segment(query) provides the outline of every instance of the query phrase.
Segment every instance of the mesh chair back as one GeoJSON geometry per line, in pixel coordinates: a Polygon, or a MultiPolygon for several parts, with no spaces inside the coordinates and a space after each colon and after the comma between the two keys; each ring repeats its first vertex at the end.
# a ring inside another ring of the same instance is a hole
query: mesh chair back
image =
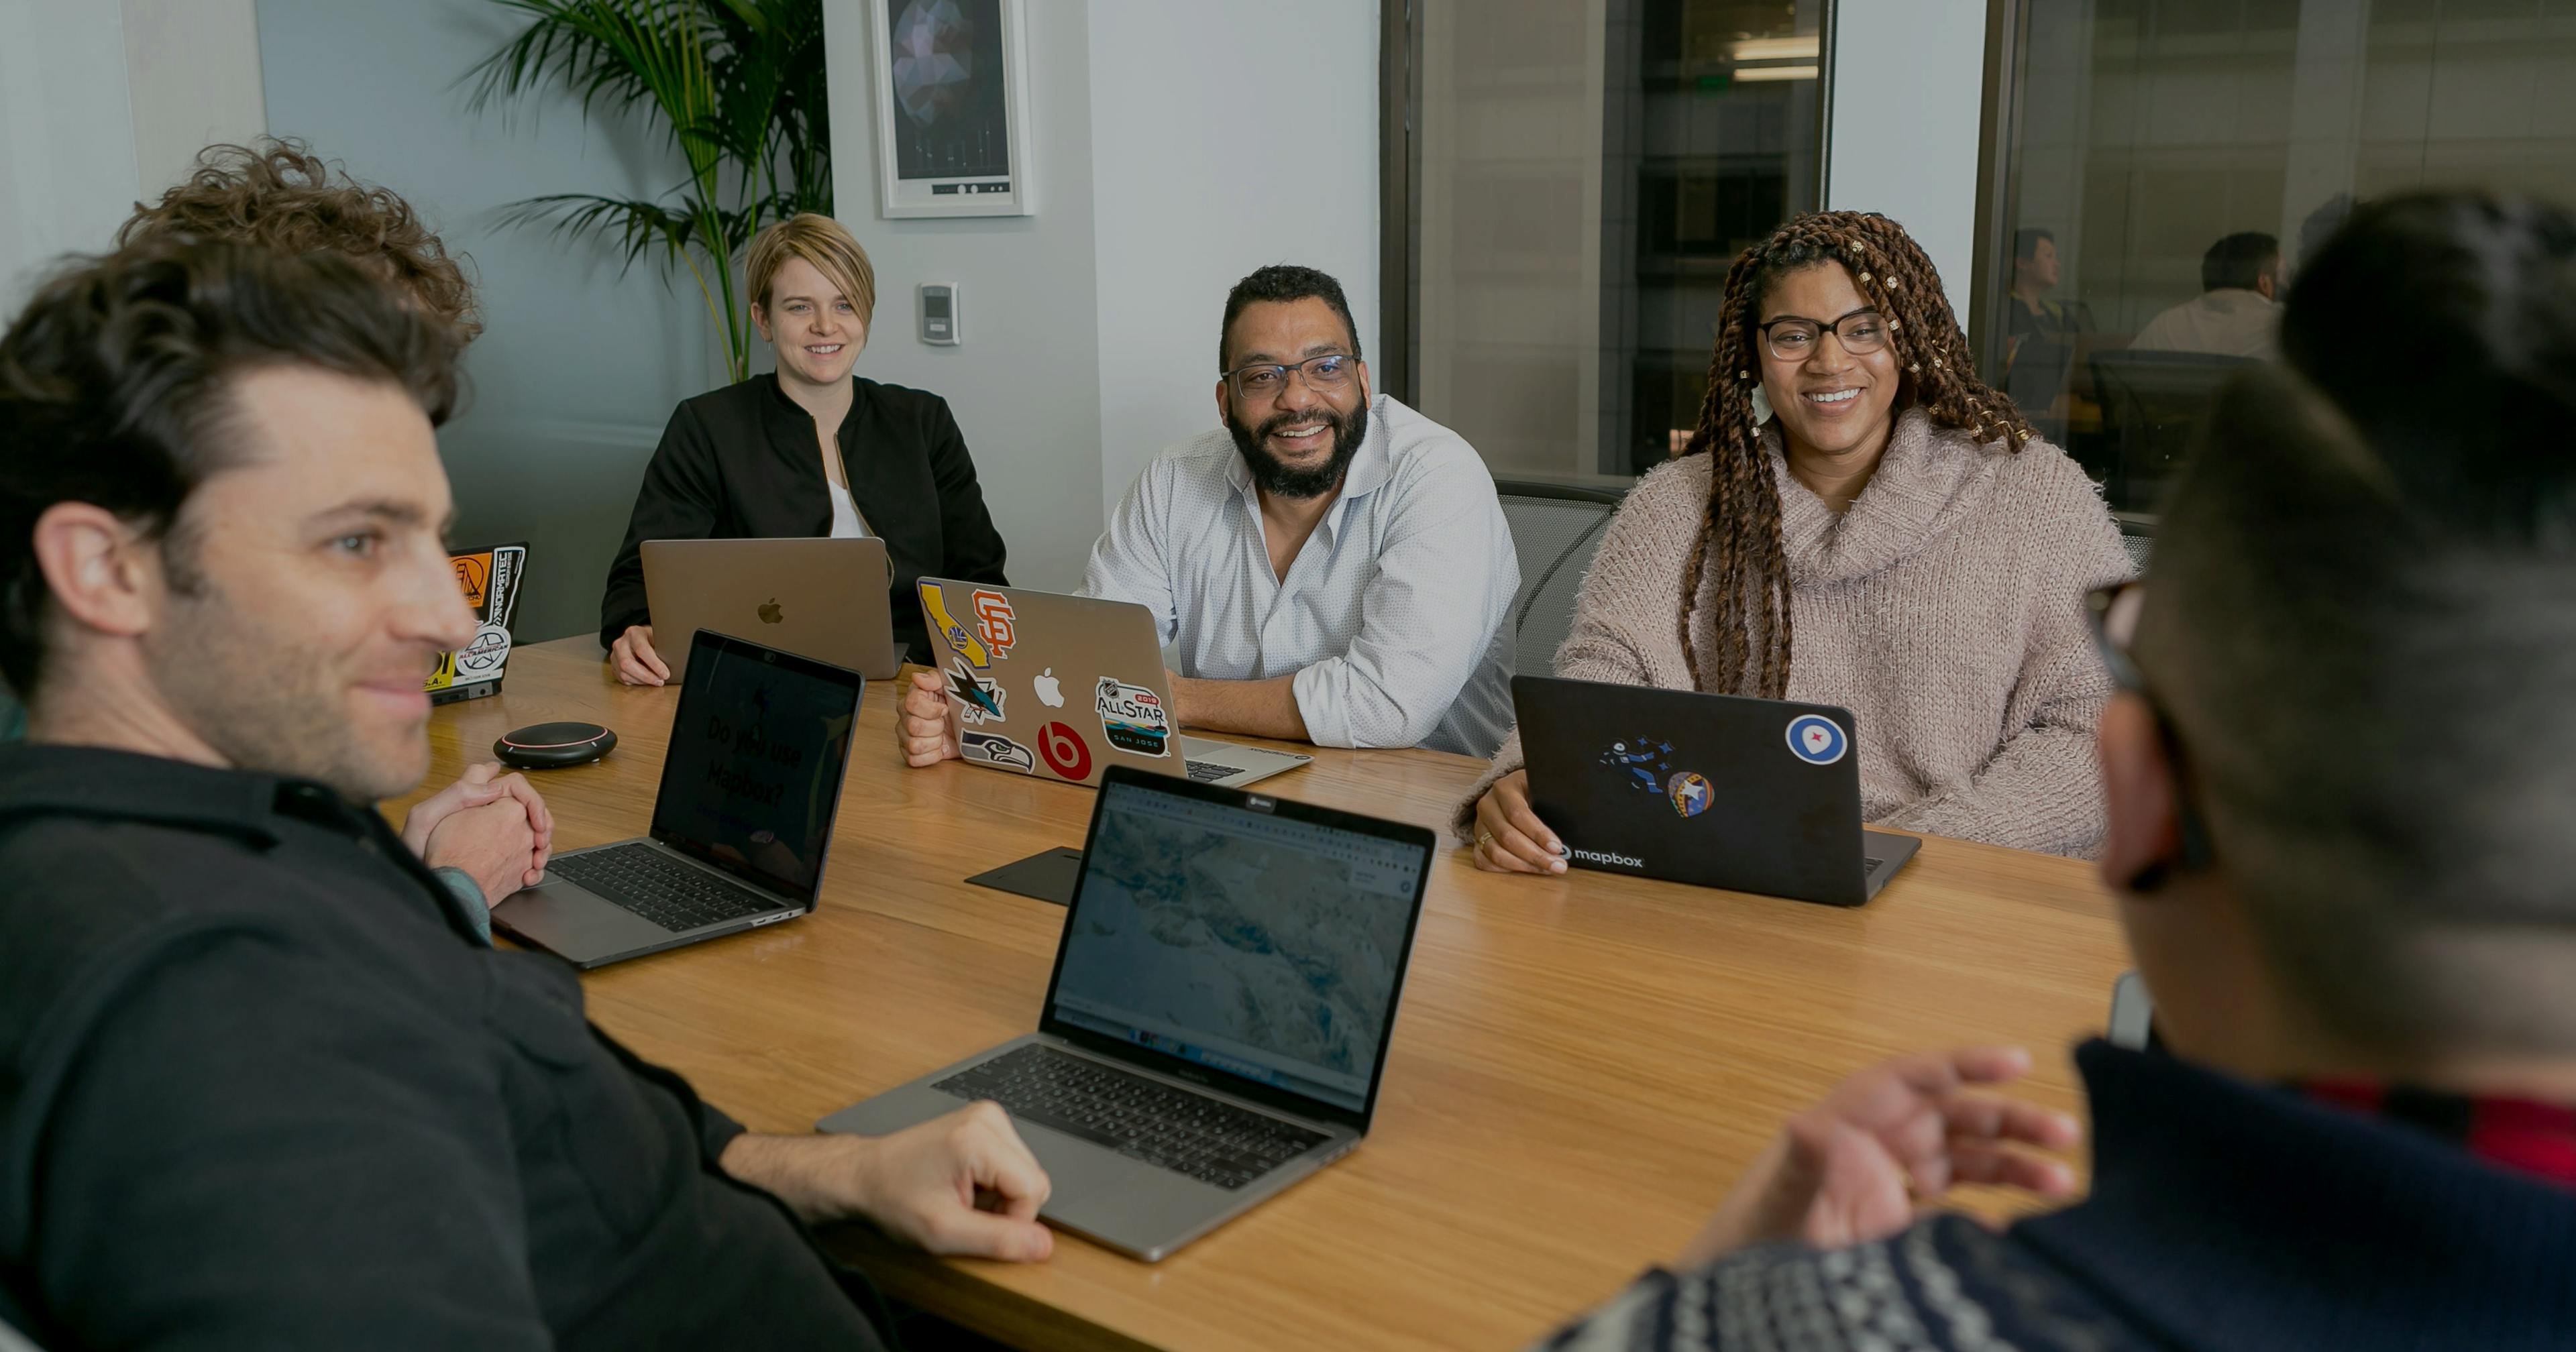
{"type": "Polygon", "coordinates": [[[1618,490],[1505,480],[1496,486],[1514,542],[1521,577],[1510,618],[1514,631],[1515,672],[1537,675],[1552,674],[1554,653],[1570,631],[1576,591],[1609,520],[1624,495],[1618,490]]]}

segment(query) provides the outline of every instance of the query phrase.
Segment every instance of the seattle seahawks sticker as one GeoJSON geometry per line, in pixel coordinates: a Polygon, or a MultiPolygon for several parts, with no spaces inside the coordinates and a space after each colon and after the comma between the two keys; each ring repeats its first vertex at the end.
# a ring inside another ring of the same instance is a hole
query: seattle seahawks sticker
{"type": "Polygon", "coordinates": [[[960,733],[961,754],[964,759],[1014,770],[1026,774],[1034,772],[1035,758],[1028,748],[1002,735],[976,731],[964,731],[960,733]]]}
{"type": "Polygon", "coordinates": [[[1786,731],[1787,743],[1793,754],[1803,761],[1816,766],[1831,765],[1841,760],[1848,750],[1848,740],[1843,730],[1832,721],[1819,715],[1800,715],[1788,724],[1786,731]]]}
{"type": "Polygon", "coordinates": [[[1149,689],[1102,676],[1097,686],[1095,708],[1102,721],[1103,736],[1113,747],[1135,754],[1156,757],[1167,756],[1170,727],[1167,713],[1159,697],[1149,689]]]}

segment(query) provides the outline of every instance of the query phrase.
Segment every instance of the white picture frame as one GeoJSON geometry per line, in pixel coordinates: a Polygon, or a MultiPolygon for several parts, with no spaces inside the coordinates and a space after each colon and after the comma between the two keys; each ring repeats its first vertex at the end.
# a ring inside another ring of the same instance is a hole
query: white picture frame
{"type": "Polygon", "coordinates": [[[1026,74],[1026,0],[868,0],[880,216],[888,218],[1021,216],[1033,214],[1026,74]]]}

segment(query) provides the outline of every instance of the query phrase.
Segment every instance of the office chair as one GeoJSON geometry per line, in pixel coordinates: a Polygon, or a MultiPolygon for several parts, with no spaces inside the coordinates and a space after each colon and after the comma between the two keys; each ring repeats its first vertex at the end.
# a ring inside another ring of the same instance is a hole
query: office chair
{"type": "Polygon", "coordinates": [[[1554,653],[1570,631],[1576,590],[1610,518],[1624,497],[1624,490],[1524,481],[1498,481],[1496,486],[1518,557],[1520,584],[1508,619],[1514,636],[1515,672],[1537,675],[1552,674],[1554,653]]]}

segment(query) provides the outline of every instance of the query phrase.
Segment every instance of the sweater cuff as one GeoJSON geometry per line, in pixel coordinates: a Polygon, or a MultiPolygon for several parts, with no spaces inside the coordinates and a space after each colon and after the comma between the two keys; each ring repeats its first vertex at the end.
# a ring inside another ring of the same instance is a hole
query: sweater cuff
{"type": "Polygon", "coordinates": [[[747,1133],[745,1127],[701,1098],[697,1103],[700,1135],[704,1162],[712,1170],[722,1173],[721,1158],[731,1141],[747,1133]]]}
{"type": "Polygon", "coordinates": [[[1453,813],[1451,824],[1453,834],[1460,843],[1473,845],[1477,804],[1499,779],[1524,768],[1523,750],[1517,728],[1514,728],[1497,751],[1487,770],[1471,788],[1453,813]]]}
{"type": "Polygon", "coordinates": [[[461,869],[453,866],[441,866],[433,870],[433,874],[461,904],[463,910],[483,944],[488,947],[492,942],[489,904],[482,890],[472,877],[461,869]]]}

